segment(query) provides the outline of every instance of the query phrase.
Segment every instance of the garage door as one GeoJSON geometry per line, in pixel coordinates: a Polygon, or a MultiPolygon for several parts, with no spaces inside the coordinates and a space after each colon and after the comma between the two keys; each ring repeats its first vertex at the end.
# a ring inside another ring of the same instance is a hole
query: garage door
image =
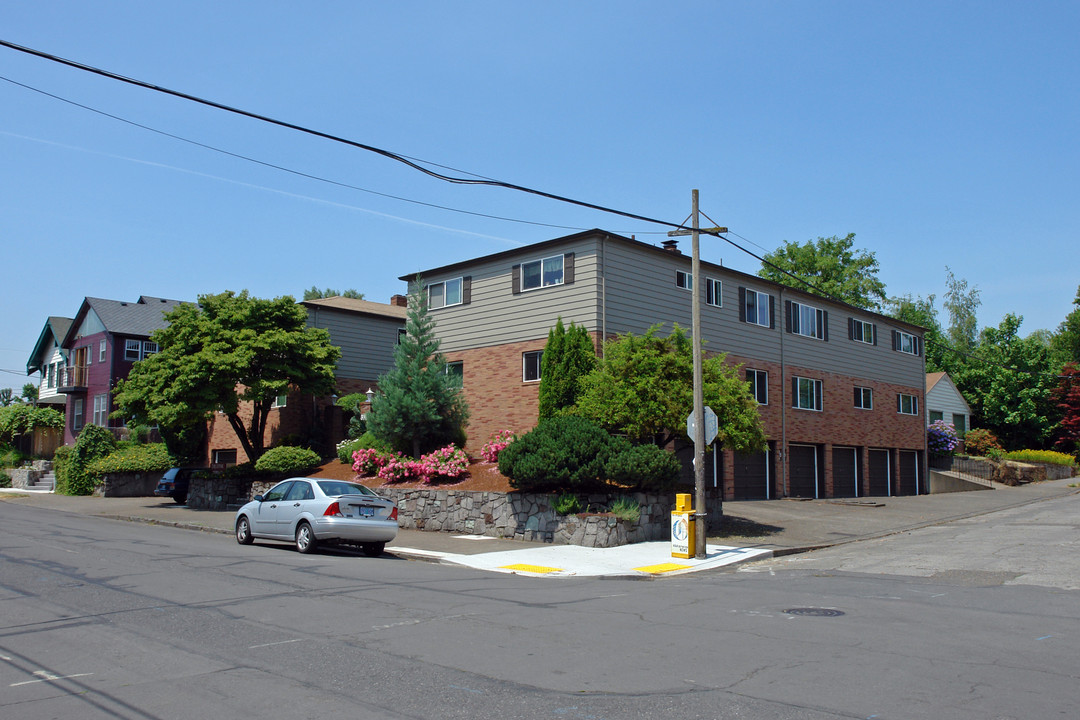
{"type": "Polygon", "coordinates": [[[773,454],[769,451],[746,455],[735,453],[733,467],[734,473],[734,500],[770,499],[776,497],[775,486],[775,474],[773,464],[773,454]]]}
{"type": "Polygon", "coordinates": [[[840,498],[855,497],[859,496],[858,485],[858,452],[856,448],[850,447],[834,447],[832,467],[833,473],[832,496],[840,498]]]}
{"type": "Polygon", "coordinates": [[[817,446],[791,445],[789,449],[789,495],[793,497],[816,498],[818,483],[818,450],[817,446]]]}
{"type": "Polygon", "coordinates": [[[890,465],[890,451],[883,449],[871,449],[868,456],[869,464],[868,487],[870,496],[891,496],[890,487],[892,476],[890,465]]]}
{"type": "Polygon", "coordinates": [[[919,467],[917,451],[907,451],[903,450],[899,452],[899,461],[898,476],[899,494],[904,495],[912,495],[917,494],[919,485],[918,478],[919,467]]]}

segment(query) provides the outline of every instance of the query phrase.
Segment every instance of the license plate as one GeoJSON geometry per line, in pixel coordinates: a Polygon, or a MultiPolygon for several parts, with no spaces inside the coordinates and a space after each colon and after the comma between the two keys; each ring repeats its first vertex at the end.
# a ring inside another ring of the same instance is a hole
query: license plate
{"type": "Polygon", "coordinates": [[[373,517],[375,513],[375,508],[370,506],[360,506],[359,511],[360,517],[373,517]]]}

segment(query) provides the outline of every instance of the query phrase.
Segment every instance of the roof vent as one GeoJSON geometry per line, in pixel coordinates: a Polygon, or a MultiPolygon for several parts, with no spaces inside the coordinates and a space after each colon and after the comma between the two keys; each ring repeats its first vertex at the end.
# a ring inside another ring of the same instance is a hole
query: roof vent
{"type": "Polygon", "coordinates": [[[681,254],[681,252],[678,248],[678,240],[673,239],[669,239],[662,242],[663,249],[670,252],[677,254],[681,254]]]}

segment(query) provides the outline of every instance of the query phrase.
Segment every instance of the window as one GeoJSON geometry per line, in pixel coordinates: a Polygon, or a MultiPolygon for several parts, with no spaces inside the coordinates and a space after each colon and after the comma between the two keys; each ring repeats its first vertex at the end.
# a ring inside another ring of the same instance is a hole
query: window
{"type": "Polygon", "coordinates": [[[766,371],[750,369],[746,371],[746,378],[751,386],[751,393],[759,405],[768,405],[768,374],[766,371]]]}
{"type": "Polygon", "coordinates": [[[681,271],[676,271],[676,286],[683,289],[692,290],[693,286],[693,278],[692,274],[681,271]]]}
{"type": "Polygon", "coordinates": [[[966,432],[966,416],[963,414],[952,414],[954,430],[955,429],[958,436],[962,438],[966,432]]]}
{"type": "Polygon", "coordinates": [[[407,336],[407,330],[404,328],[399,328],[398,331],[396,343],[400,345],[407,336]]]}
{"type": "Polygon", "coordinates": [[[237,449],[212,450],[212,462],[214,465],[228,467],[237,465],[237,449]]]}
{"type": "Polygon", "coordinates": [[[822,411],[822,381],[818,380],[798,377],[794,377],[792,382],[793,402],[793,407],[797,409],[813,410],[818,411],[822,411]]]}
{"type": "Polygon", "coordinates": [[[73,406],[72,431],[77,433],[81,430],[85,423],[85,415],[84,400],[81,398],[75,398],[73,406]]]}
{"type": "Polygon", "coordinates": [[[283,408],[287,406],[288,394],[276,396],[271,406],[273,408],[283,408]]]}
{"type": "Polygon", "coordinates": [[[918,397],[914,395],[904,394],[900,393],[897,397],[897,412],[901,414],[910,415],[918,415],[919,411],[918,404],[918,397]]]}
{"type": "Polygon", "coordinates": [[[447,362],[445,366],[445,373],[453,378],[453,384],[457,387],[463,387],[463,361],[457,361],[455,362],[447,362]]]}
{"type": "Polygon", "coordinates": [[[430,309],[435,309],[443,307],[462,304],[463,300],[463,278],[457,278],[438,283],[435,283],[428,286],[428,303],[430,309]]]}
{"type": "Polygon", "coordinates": [[[854,407],[860,409],[869,410],[873,410],[872,395],[872,389],[865,387],[854,387],[854,407]]]}
{"type": "Polygon", "coordinates": [[[58,363],[52,363],[47,367],[46,384],[46,388],[55,388],[57,369],[58,363]]]}
{"type": "Polygon", "coordinates": [[[921,339],[909,333],[901,331],[893,331],[893,350],[914,355],[921,355],[921,339]]]}
{"type": "Polygon", "coordinates": [[[82,355],[85,359],[85,365],[90,366],[92,363],[92,345],[88,345],[80,348],[82,355]]]}
{"type": "Polygon", "coordinates": [[[108,427],[108,408],[109,405],[107,393],[100,395],[95,395],[93,401],[93,424],[103,427],[108,427]]]}
{"type": "Polygon", "coordinates": [[[853,318],[849,318],[849,339],[868,344],[876,344],[876,329],[875,324],[853,318]]]}
{"type": "Polygon", "coordinates": [[[157,343],[150,341],[144,341],[142,345],[143,351],[143,358],[147,357],[151,355],[159,352],[159,347],[157,343]]]}
{"type": "Polygon", "coordinates": [[[740,309],[741,319],[745,322],[773,328],[772,297],[768,294],[740,287],[741,305],[740,309]]]}
{"type": "Polygon", "coordinates": [[[128,361],[136,361],[140,359],[141,353],[141,343],[139,340],[127,339],[125,342],[125,352],[124,359],[128,361]]]}
{"type": "Polygon", "coordinates": [[[539,381],[541,378],[541,363],[543,351],[532,351],[528,352],[524,352],[522,356],[523,360],[523,381],[528,382],[539,381]]]}
{"type": "Polygon", "coordinates": [[[718,307],[722,307],[722,281],[715,279],[705,278],[706,304],[718,307]]]}
{"type": "Polygon", "coordinates": [[[564,258],[561,254],[540,260],[521,264],[521,287],[522,291],[563,284],[563,274],[564,258]]]}
{"type": "Polygon", "coordinates": [[[943,421],[944,416],[942,411],[929,411],[929,420],[931,423],[937,421],[943,421]]]}
{"type": "Polygon", "coordinates": [[[787,317],[787,328],[788,332],[824,340],[828,340],[827,324],[828,320],[828,313],[815,307],[795,302],[789,301],[786,303],[787,317]]]}
{"type": "Polygon", "coordinates": [[[105,363],[106,358],[106,342],[103,338],[99,343],[99,362],[105,363]]]}

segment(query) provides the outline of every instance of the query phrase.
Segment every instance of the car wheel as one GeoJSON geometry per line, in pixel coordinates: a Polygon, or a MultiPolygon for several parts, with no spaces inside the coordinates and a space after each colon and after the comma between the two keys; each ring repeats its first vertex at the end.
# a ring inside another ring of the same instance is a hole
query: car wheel
{"type": "Polygon", "coordinates": [[[370,557],[376,557],[382,554],[385,548],[385,542],[376,542],[374,543],[364,543],[362,547],[364,554],[370,557]]]}
{"type": "Polygon", "coordinates": [[[235,532],[237,543],[244,545],[249,545],[254,542],[254,538],[251,532],[249,520],[246,516],[241,516],[236,523],[235,532]]]}
{"type": "Polygon", "coordinates": [[[306,522],[302,522],[296,527],[295,540],[295,544],[298,552],[305,554],[313,553],[317,548],[318,544],[310,525],[306,522]]]}
{"type": "Polygon", "coordinates": [[[187,498],[186,494],[176,494],[172,496],[175,503],[182,505],[186,503],[187,498]]]}

